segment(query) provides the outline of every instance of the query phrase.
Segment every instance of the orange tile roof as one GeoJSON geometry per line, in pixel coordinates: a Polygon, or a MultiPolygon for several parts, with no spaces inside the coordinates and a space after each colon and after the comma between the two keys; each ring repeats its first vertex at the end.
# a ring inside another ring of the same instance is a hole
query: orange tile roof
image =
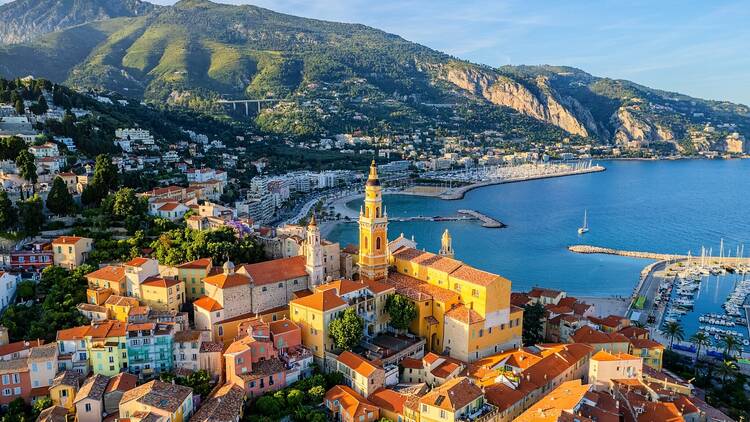
{"type": "Polygon", "coordinates": [[[463,265],[450,274],[451,277],[468,282],[484,286],[488,286],[492,283],[499,279],[509,283],[509,281],[497,275],[477,269],[467,265],[463,265]]]}
{"type": "Polygon", "coordinates": [[[428,365],[432,365],[434,363],[439,359],[444,358],[432,352],[428,352],[422,359],[423,362],[428,365]]]}
{"type": "Polygon", "coordinates": [[[115,295],[110,295],[105,302],[105,305],[116,306],[125,306],[136,307],[140,305],[138,299],[131,297],[115,295]]]}
{"type": "Polygon", "coordinates": [[[327,391],[325,397],[327,401],[332,402],[338,401],[343,409],[349,416],[348,420],[358,420],[358,416],[362,415],[366,415],[367,412],[378,412],[379,408],[353,390],[349,387],[344,385],[336,385],[327,391]]]}
{"type": "Polygon", "coordinates": [[[675,404],[666,402],[643,402],[643,412],[638,415],[638,422],[656,421],[663,422],[684,422],[685,420],[675,404]]]}
{"type": "Polygon", "coordinates": [[[292,321],[286,318],[280,320],[269,322],[269,330],[272,334],[277,335],[289,332],[300,329],[298,325],[292,321]]]}
{"type": "Polygon", "coordinates": [[[193,302],[193,305],[205,310],[212,312],[215,311],[221,310],[224,308],[218,302],[211,298],[207,296],[203,296],[193,302]]]}
{"type": "Polygon", "coordinates": [[[348,351],[344,351],[338,356],[337,360],[351,369],[364,377],[369,378],[378,368],[366,359],[357,354],[348,351]]]}
{"type": "Polygon", "coordinates": [[[90,278],[94,279],[110,281],[115,282],[120,282],[125,279],[125,272],[123,267],[119,266],[106,266],[85,275],[86,278],[90,278]]]}
{"type": "Polygon", "coordinates": [[[109,320],[92,324],[87,336],[97,339],[126,336],[127,329],[127,324],[119,321],[109,320]]]}
{"type": "Polygon", "coordinates": [[[589,326],[584,326],[575,331],[571,338],[571,340],[577,343],[599,344],[612,343],[629,343],[629,339],[623,335],[618,333],[605,333],[594,329],[589,326]]]}
{"type": "Polygon", "coordinates": [[[256,286],[309,276],[305,267],[305,256],[294,256],[296,257],[284,258],[253,264],[244,264],[240,266],[240,269],[250,276],[256,286]]]}
{"type": "Polygon", "coordinates": [[[520,389],[514,389],[502,383],[493,383],[485,387],[485,399],[491,404],[498,407],[499,411],[504,411],[525,398],[527,394],[527,391],[520,389]]]}
{"type": "Polygon", "coordinates": [[[146,258],[140,257],[136,257],[125,263],[125,265],[130,266],[139,267],[145,264],[149,260],[146,258]]]}
{"type": "Polygon", "coordinates": [[[454,361],[445,360],[447,361],[443,362],[430,372],[434,375],[434,376],[441,379],[445,379],[456,371],[461,369],[462,365],[454,361]]]}
{"type": "Polygon", "coordinates": [[[223,272],[218,274],[207,277],[204,280],[204,282],[215,286],[224,289],[240,286],[247,285],[251,284],[251,278],[246,275],[234,272],[235,273],[225,273],[223,272]]]}
{"type": "Polygon", "coordinates": [[[638,360],[641,358],[626,353],[622,353],[612,354],[606,351],[602,350],[594,354],[591,358],[592,360],[603,361],[613,361],[634,360],[638,360]]]}
{"type": "Polygon", "coordinates": [[[444,314],[447,317],[463,323],[468,325],[479,323],[485,320],[480,314],[462,304],[459,304],[444,314]]]}
{"type": "Polygon", "coordinates": [[[387,284],[376,280],[365,279],[364,282],[367,286],[374,294],[378,294],[392,290],[396,289],[392,286],[387,284]]]}
{"type": "Polygon", "coordinates": [[[413,300],[421,301],[433,299],[445,303],[458,302],[460,298],[459,294],[451,290],[437,286],[432,285],[410,276],[395,272],[389,274],[387,279],[383,280],[383,283],[393,286],[397,292],[406,296],[413,300]]]}
{"type": "Polygon", "coordinates": [[[482,390],[465,377],[459,377],[448,381],[423,396],[419,401],[420,404],[424,404],[453,412],[463,408],[475,400],[483,396],[482,390]]]}
{"type": "Polygon", "coordinates": [[[513,421],[522,422],[556,422],[563,412],[572,412],[584,398],[585,394],[590,390],[591,385],[582,383],[580,379],[575,379],[561,384],[520,415],[513,421]]]}
{"type": "Polygon", "coordinates": [[[181,281],[171,277],[148,277],[140,284],[151,287],[166,288],[172,287],[176,285],[181,283],[181,281]]]}
{"type": "Polygon", "coordinates": [[[12,343],[7,344],[0,346],[0,356],[3,356],[19,352],[23,350],[27,350],[33,347],[41,346],[44,344],[44,340],[35,340],[31,341],[20,341],[12,343]]]}
{"type": "Polygon", "coordinates": [[[372,403],[382,409],[398,414],[402,414],[404,404],[407,400],[407,396],[393,390],[385,388],[380,388],[371,394],[368,398],[372,403]]]}
{"type": "Polygon", "coordinates": [[[629,340],[634,348],[643,349],[664,349],[665,346],[658,342],[648,339],[644,339],[634,338],[629,340]]]}
{"type": "Polygon", "coordinates": [[[621,334],[631,339],[636,338],[648,338],[649,332],[645,328],[639,327],[633,325],[631,326],[625,327],[618,331],[621,334]]]}
{"type": "Polygon", "coordinates": [[[423,369],[424,367],[422,362],[423,361],[419,359],[411,358],[408,357],[403,359],[400,363],[400,365],[404,368],[419,369],[423,369]]]}
{"type": "Polygon", "coordinates": [[[334,290],[324,290],[326,291],[316,293],[300,298],[294,299],[289,303],[323,312],[326,312],[338,308],[347,304],[344,300],[339,297],[334,290]]]}
{"type": "Polygon", "coordinates": [[[75,327],[67,329],[57,330],[56,341],[77,340],[84,339],[91,327],[92,326],[86,325],[83,326],[75,327]]]}
{"type": "Polygon", "coordinates": [[[201,269],[210,267],[212,264],[211,258],[201,258],[196,260],[195,260],[178,265],[177,268],[192,269],[201,269]]]}
{"type": "Polygon", "coordinates": [[[368,285],[362,281],[356,281],[345,279],[341,279],[339,280],[333,281],[326,283],[320,285],[314,288],[318,291],[335,290],[339,296],[365,289],[368,285]]]}
{"type": "Polygon", "coordinates": [[[52,241],[52,244],[74,244],[81,240],[81,239],[85,239],[83,237],[69,236],[60,236],[52,241]]]}
{"type": "Polygon", "coordinates": [[[126,372],[120,372],[109,380],[105,393],[108,393],[116,390],[124,392],[129,390],[133,388],[137,385],[137,376],[126,372]]]}

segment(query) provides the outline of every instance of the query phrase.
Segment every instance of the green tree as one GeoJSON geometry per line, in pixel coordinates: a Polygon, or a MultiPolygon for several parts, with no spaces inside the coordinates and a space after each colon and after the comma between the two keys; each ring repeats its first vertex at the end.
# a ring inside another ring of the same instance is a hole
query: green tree
{"type": "Polygon", "coordinates": [[[726,385],[727,378],[735,377],[739,372],[738,366],[734,361],[725,359],[722,363],[717,369],[721,377],[722,381],[722,385],[726,385]]]}
{"type": "Polygon", "coordinates": [[[418,310],[415,304],[405,296],[398,294],[399,293],[388,296],[385,307],[386,311],[389,315],[390,319],[389,324],[394,328],[398,330],[407,330],[413,321],[418,315],[418,310]]]}
{"type": "Polygon", "coordinates": [[[16,290],[16,295],[19,299],[24,300],[33,299],[35,296],[35,289],[36,285],[33,281],[25,280],[19,283],[16,290]]]}
{"type": "Polygon", "coordinates": [[[58,176],[54,180],[46,201],[47,209],[54,214],[59,215],[67,215],[73,212],[75,208],[74,200],[62,178],[58,176]]]}
{"type": "Polygon", "coordinates": [[[545,310],[542,304],[536,301],[535,303],[524,305],[523,322],[522,333],[523,345],[530,346],[540,343],[544,341],[543,322],[544,314],[545,310]]]}
{"type": "Polygon", "coordinates": [[[698,331],[690,337],[690,342],[696,346],[696,360],[700,359],[700,355],[702,348],[709,346],[711,343],[709,337],[703,331],[698,331]]]}
{"type": "Polygon", "coordinates": [[[21,98],[17,98],[14,105],[15,106],[15,110],[18,115],[21,115],[25,114],[25,109],[23,101],[21,98]]]}
{"type": "Polygon", "coordinates": [[[133,188],[121,188],[106,198],[102,205],[106,212],[110,214],[113,219],[124,219],[128,217],[144,218],[147,212],[148,205],[145,199],[138,198],[133,188]]]}
{"type": "Polygon", "coordinates": [[[677,322],[668,322],[664,328],[664,332],[670,340],[669,348],[671,351],[673,343],[676,338],[679,342],[684,339],[684,330],[682,326],[677,322]]]}
{"type": "Polygon", "coordinates": [[[313,404],[320,404],[322,401],[326,391],[324,387],[320,385],[312,386],[308,391],[308,395],[309,401],[313,404]]]}
{"type": "Polygon", "coordinates": [[[184,377],[177,377],[175,380],[176,383],[182,385],[187,386],[193,389],[194,394],[199,395],[205,399],[211,391],[212,387],[211,378],[209,374],[206,370],[198,370],[184,377]]]}
{"type": "Polygon", "coordinates": [[[336,347],[342,350],[350,350],[355,346],[359,344],[363,337],[364,321],[356,312],[354,308],[347,308],[343,313],[343,315],[331,321],[329,328],[330,335],[333,339],[336,347]]]}
{"type": "Polygon", "coordinates": [[[41,199],[36,193],[33,196],[18,203],[18,210],[22,231],[28,236],[39,234],[44,224],[45,218],[43,211],[43,204],[41,199]]]}
{"type": "Polygon", "coordinates": [[[272,396],[268,395],[264,395],[257,399],[255,403],[255,408],[263,415],[270,417],[274,417],[280,415],[282,412],[282,407],[278,400],[272,396]]]}
{"type": "Polygon", "coordinates": [[[720,344],[724,351],[724,355],[731,356],[733,352],[739,351],[741,343],[736,336],[730,335],[726,335],[720,340],[720,344]]]}
{"type": "Polygon", "coordinates": [[[17,215],[16,211],[5,190],[0,190],[0,230],[6,231],[10,229],[15,226],[16,222],[17,215]]]}
{"type": "Polygon", "coordinates": [[[101,154],[96,157],[95,163],[94,174],[91,182],[105,187],[107,191],[113,191],[117,189],[119,185],[119,180],[118,169],[112,162],[110,157],[106,154],[101,154]]]}
{"type": "Polygon", "coordinates": [[[45,98],[43,95],[39,95],[38,99],[36,103],[29,107],[29,110],[34,114],[38,116],[38,115],[42,115],[47,112],[49,108],[45,98]]]}
{"type": "Polygon", "coordinates": [[[27,148],[26,142],[21,138],[17,136],[11,136],[0,140],[0,159],[5,160],[10,160],[15,161],[21,151],[26,150],[27,148]]]}
{"type": "Polygon", "coordinates": [[[34,403],[32,410],[32,416],[35,420],[41,412],[46,409],[53,406],[54,404],[49,396],[45,396],[37,399],[34,403]]]}
{"type": "Polygon", "coordinates": [[[22,178],[28,181],[33,185],[37,182],[38,178],[37,173],[37,169],[35,163],[35,158],[29,151],[24,149],[20,152],[15,161],[19,174],[22,178]]]}
{"type": "Polygon", "coordinates": [[[286,400],[289,407],[295,408],[301,405],[305,400],[305,393],[297,389],[291,389],[287,395],[286,400]]]}

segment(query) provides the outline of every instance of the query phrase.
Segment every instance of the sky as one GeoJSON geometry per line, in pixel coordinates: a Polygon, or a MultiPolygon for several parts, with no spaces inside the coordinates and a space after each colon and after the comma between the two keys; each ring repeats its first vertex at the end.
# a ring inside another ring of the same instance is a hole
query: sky
{"type": "MultiPolygon", "coordinates": [[[[528,64],[552,64],[578,67],[594,75],[626,79],[652,87],[710,99],[727,100],[750,105],[750,2],[743,0],[728,1],[678,0],[643,1],[577,0],[554,1],[512,0],[217,0],[223,3],[256,5],[288,14],[335,21],[360,23],[375,27],[463,59],[492,66],[528,64]]],[[[158,4],[173,4],[176,0],[148,0],[158,4]]]]}

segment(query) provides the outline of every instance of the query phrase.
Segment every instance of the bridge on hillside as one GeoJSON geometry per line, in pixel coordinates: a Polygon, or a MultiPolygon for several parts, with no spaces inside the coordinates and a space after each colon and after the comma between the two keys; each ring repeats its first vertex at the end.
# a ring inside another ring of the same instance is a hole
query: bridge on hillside
{"type": "Polygon", "coordinates": [[[232,100],[222,99],[216,101],[217,104],[226,105],[232,105],[232,109],[236,111],[238,105],[244,105],[245,109],[245,115],[248,116],[250,115],[250,105],[253,104],[257,105],[257,112],[259,113],[261,110],[261,105],[264,103],[270,103],[283,101],[280,99],[250,99],[232,100]]]}

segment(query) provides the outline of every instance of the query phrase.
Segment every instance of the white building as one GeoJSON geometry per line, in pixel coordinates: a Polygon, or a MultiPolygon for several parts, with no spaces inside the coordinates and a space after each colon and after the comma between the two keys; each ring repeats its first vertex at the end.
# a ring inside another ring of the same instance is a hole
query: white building
{"type": "Polygon", "coordinates": [[[14,295],[18,284],[20,281],[20,276],[6,272],[0,272],[0,310],[4,309],[11,304],[14,295]]]}

